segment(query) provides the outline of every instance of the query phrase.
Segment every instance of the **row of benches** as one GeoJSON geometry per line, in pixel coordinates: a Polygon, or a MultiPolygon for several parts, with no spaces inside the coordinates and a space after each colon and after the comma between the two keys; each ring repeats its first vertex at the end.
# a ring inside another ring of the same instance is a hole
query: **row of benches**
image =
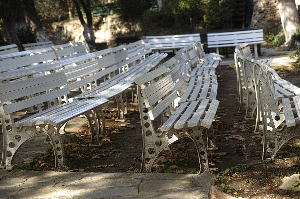
{"type": "MultiPolygon", "coordinates": [[[[65,60],[66,66],[51,64],[44,70],[40,68],[41,64],[30,67],[17,69],[13,72],[21,71],[21,75],[16,79],[4,82],[0,86],[1,105],[0,109],[4,142],[1,167],[12,169],[12,159],[18,149],[23,143],[37,134],[44,133],[50,137],[56,159],[56,166],[64,168],[63,147],[59,132],[68,120],[79,115],[83,114],[88,118],[91,129],[92,141],[97,143],[101,126],[105,126],[102,112],[102,107],[110,98],[115,97],[122,100],[122,93],[132,86],[133,82],[137,82],[141,117],[142,121],[144,143],[142,167],[143,171],[149,172],[154,161],[154,157],[166,146],[178,138],[188,136],[194,140],[199,154],[200,171],[208,170],[208,163],[206,153],[206,145],[202,139],[202,132],[204,128],[209,130],[219,103],[216,99],[217,85],[215,70],[220,60],[218,56],[204,54],[201,44],[197,43],[178,51],[177,55],[153,71],[146,73],[155,67],[165,58],[167,54],[153,54],[147,57],[145,56],[151,52],[149,44],[139,41],[132,44],[87,54],[79,57],[65,60]],[[157,117],[164,110],[163,118],[170,116],[169,120],[160,128],[164,133],[160,135],[151,131],[152,125],[151,120],[157,117]],[[14,120],[13,115],[17,112],[33,106],[38,106],[39,112],[19,120],[14,120]],[[80,87],[83,92],[70,99],[67,98],[71,92],[80,87]],[[153,94],[148,101],[144,92],[148,93],[149,85],[153,94]],[[144,104],[143,100],[147,101],[149,112],[145,113],[142,108],[144,104]],[[149,131],[154,137],[155,141],[150,139],[149,131]],[[144,114],[150,114],[147,119],[144,114]],[[40,74],[50,72],[45,75],[40,74]],[[158,83],[153,82],[157,79],[158,83]],[[157,87],[153,85],[162,85],[157,87]],[[175,108],[178,103],[179,107],[175,108]],[[183,129],[186,133],[182,133],[183,129]]],[[[125,112],[124,106],[121,110],[125,112]]]]}
{"type": "Polygon", "coordinates": [[[246,111],[246,117],[252,118],[256,118],[256,131],[261,130],[263,131],[263,151],[262,158],[270,157],[274,158],[281,147],[289,140],[299,135],[300,101],[300,88],[283,79],[277,74],[275,70],[270,67],[271,59],[259,60],[253,60],[249,51],[249,46],[245,44],[236,47],[235,54],[236,66],[238,79],[238,93],[241,105],[246,111]]]}
{"type": "MultiPolygon", "coordinates": [[[[220,54],[219,49],[220,48],[234,47],[241,44],[245,43],[245,42],[254,46],[254,53],[255,57],[258,57],[258,51],[260,54],[260,48],[258,48],[261,43],[264,43],[263,36],[263,32],[262,28],[257,30],[235,31],[231,32],[211,33],[207,33],[207,48],[215,48],[217,54],[220,54]]],[[[201,42],[200,33],[194,34],[171,35],[155,36],[147,36],[145,37],[151,45],[151,49],[155,51],[172,50],[177,50],[183,47],[185,47],[195,42],[201,42]]]]}
{"type": "MultiPolygon", "coordinates": [[[[100,129],[103,124],[99,121],[106,119],[101,114],[102,111],[101,106],[105,104],[110,98],[119,96],[130,87],[131,87],[135,78],[145,73],[158,64],[162,59],[166,57],[166,54],[155,54],[147,56],[151,51],[148,45],[141,41],[125,46],[121,46],[64,60],[58,63],[50,63],[44,69],[45,64],[39,64],[13,70],[6,72],[16,74],[20,73],[17,78],[10,78],[14,75],[8,76],[9,81],[4,81],[0,86],[0,98],[1,104],[0,111],[1,115],[3,139],[4,143],[1,166],[11,170],[12,166],[12,160],[19,147],[26,141],[38,134],[45,133],[50,137],[53,147],[56,159],[55,165],[62,168],[65,167],[63,155],[63,147],[60,136],[59,131],[72,118],[82,114],[86,116],[89,122],[92,136],[92,142],[97,143],[100,129]],[[24,118],[18,120],[14,120],[14,114],[25,109],[31,107],[38,107],[38,112],[24,118]],[[72,98],[67,98],[77,89],[81,89],[82,93],[72,98]]],[[[123,106],[122,113],[126,112],[123,106]]]]}

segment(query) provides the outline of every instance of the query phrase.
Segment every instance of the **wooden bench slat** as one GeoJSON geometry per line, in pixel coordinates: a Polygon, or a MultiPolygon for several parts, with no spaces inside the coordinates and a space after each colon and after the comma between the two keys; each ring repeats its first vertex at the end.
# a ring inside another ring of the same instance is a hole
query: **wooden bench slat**
{"type": "Polygon", "coordinates": [[[297,115],[300,120],[299,116],[300,118],[300,96],[294,96],[293,99],[294,104],[297,115]]]}
{"type": "Polygon", "coordinates": [[[182,95],[180,100],[179,103],[182,103],[187,101],[188,97],[189,97],[191,92],[194,87],[194,82],[196,81],[196,77],[194,76],[192,77],[191,78],[189,84],[183,95],[182,95]]]}
{"type": "Polygon", "coordinates": [[[165,99],[161,102],[154,108],[148,112],[149,114],[150,119],[153,120],[166,109],[166,107],[170,105],[178,96],[177,95],[177,91],[172,92],[170,95],[168,95],[166,99],[165,99]]]}
{"type": "Polygon", "coordinates": [[[202,117],[205,111],[207,106],[208,106],[209,100],[210,99],[206,99],[202,100],[200,104],[190,120],[187,123],[189,128],[190,127],[194,127],[199,125],[201,117],[202,117]]]}
{"type": "Polygon", "coordinates": [[[201,126],[205,127],[206,128],[210,128],[215,116],[219,105],[219,101],[217,100],[212,100],[210,104],[209,103],[209,108],[205,115],[204,119],[201,122],[201,126]]]}
{"type": "Polygon", "coordinates": [[[285,119],[287,127],[291,127],[296,125],[296,122],[294,117],[293,110],[292,110],[289,98],[284,98],[283,97],[282,102],[284,113],[285,119]]]}
{"type": "Polygon", "coordinates": [[[202,85],[202,78],[200,75],[196,80],[196,85],[192,92],[192,93],[188,101],[193,101],[197,100],[197,97],[200,92],[202,85]]]}
{"type": "Polygon", "coordinates": [[[181,104],[180,105],[175,111],[169,118],[161,127],[161,130],[164,131],[168,131],[172,129],[175,122],[181,115],[182,113],[186,108],[189,103],[190,102],[185,102],[181,104]]]}
{"type": "Polygon", "coordinates": [[[67,84],[65,75],[62,71],[58,73],[52,74],[39,77],[32,79],[24,79],[26,80],[12,82],[8,84],[0,84],[0,101],[3,102],[14,100],[27,95],[31,95],[40,92],[47,90],[47,88],[52,88],[59,87],[67,84]]]}
{"type": "Polygon", "coordinates": [[[199,102],[200,101],[191,101],[189,105],[185,111],[174,125],[174,128],[177,129],[181,129],[185,127],[187,122],[191,117],[193,113],[197,107],[197,106],[199,102]]]}

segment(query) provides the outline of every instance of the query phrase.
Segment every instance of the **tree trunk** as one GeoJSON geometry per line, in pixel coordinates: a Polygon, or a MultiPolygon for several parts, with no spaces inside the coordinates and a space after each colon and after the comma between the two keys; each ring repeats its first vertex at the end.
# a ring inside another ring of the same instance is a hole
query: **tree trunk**
{"type": "Polygon", "coordinates": [[[291,40],[292,35],[296,33],[296,29],[299,28],[300,24],[298,14],[296,7],[295,0],[278,0],[278,6],[281,17],[281,21],[285,36],[286,41],[285,44],[288,44],[291,40]]]}
{"type": "Polygon", "coordinates": [[[16,7],[18,5],[18,1],[16,0],[5,1],[5,2],[2,0],[1,2],[0,0],[0,5],[1,9],[0,16],[3,20],[2,29],[3,27],[3,32],[6,38],[7,42],[8,42],[11,44],[16,44],[18,47],[19,51],[25,50],[24,49],[19,39],[17,34],[16,23],[17,10],[16,7]]]}
{"type": "Polygon", "coordinates": [[[16,18],[15,16],[16,22],[15,20],[16,30],[18,31],[23,29],[24,30],[28,28],[28,24],[27,26],[26,21],[23,8],[22,7],[21,1],[20,0],[16,0],[17,4],[16,6],[15,4],[16,13],[15,11],[16,15],[16,18]]]}
{"type": "Polygon", "coordinates": [[[157,0],[158,4],[158,8],[160,12],[162,9],[162,0],[157,0]]]}
{"type": "Polygon", "coordinates": [[[80,0],[82,6],[87,18],[87,25],[89,33],[90,38],[90,42],[93,43],[95,43],[95,38],[94,33],[92,20],[93,20],[91,12],[90,0],[86,0],[86,3],[84,0],[80,0]]]}
{"type": "Polygon", "coordinates": [[[26,17],[27,17],[30,22],[31,27],[32,27],[34,32],[36,33],[37,41],[40,42],[49,41],[49,40],[44,30],[37,13],[35,8],[34,1],[35,0],[22,0],[22,5],[24,9],[26,17]]]}
{"type": "Polygon", "coordinates": [[[88,43],[95,43],[95,39],[94,32],[93,28],[91,11],[90,6],[90,0],[87,0],[86,4],[84,1],[85,0],[80,0],[80,2],[83,7],[83,9],[86,15],[87,19],[87,24],[83,18],[82,11],[81,13],[80,5],[77,0],[72,0],[75,6],[76,10],[78,14],[79,19],[84,29],[83,31],[83,35],[85,39],[88,43]]]}

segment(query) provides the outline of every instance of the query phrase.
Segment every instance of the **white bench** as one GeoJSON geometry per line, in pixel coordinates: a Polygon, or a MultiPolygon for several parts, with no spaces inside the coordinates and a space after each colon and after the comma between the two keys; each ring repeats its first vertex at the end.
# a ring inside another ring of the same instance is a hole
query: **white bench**
{"type": "Polygon", "coordinates": [[[79,101],[66,103],[62,105],[58,105],[27,117],[18,121],[14,121],[12,114],[27,108],[52,100],[55,102],[58,97],[68,94],[70,91],[67,85],[66,75],[62,72],[61,72],[51,74],[7,83],[0,85],[0,94],[1,106],[0,108],[3,134],[4,138],[4,143],[2,155],[1,167],[8,169],[12,169],[12,160],[17,150],[24,142],[38,134],[45,133],[50,137],[55,155],[55,165],[61,168],[65,168],[63,153],[63,147],[59,132],[61,125],[74,117],[84,113],[109,101],[103,98],[95,99],[83,99],[79,101]]]}
{"type": "MultiPolygon", "coordinates": [[[[244,61],[242,56],[252,59],[253,58],[249,45],[245,43],[235,47],[235,51],[234,55],[237,77],[237,94],[239,99],[240,105],[240,111],[244,110],[246,119],[251,119],[255,118],[257,104],[254,86],[254,82],[253,75],[252,76],[253,69],[244,61]]],[[[270,65],[272,61],[272,59],[264,59],[260,61],[268,65],[270,65]]]]}
{"type": "MultiPolygon", "coordinates": [[[[20,146],[27,140],[40,133],[45,133],[50,137],[53,147],[56,159],[56,166],[64,168],[63,147],[60,139],[59,130],[72,118],[82,114],[86,116],[90,124],[92,139],[92,143],[99,143],[100,117],[104,120],[101,107],[104,103],[108,102],[108,98],[117,96],[128,88],[133,84],[133,79],[147,72],[157,65],[167,54],[154,54],[148,57],[149,50],[140,48],[143,42],[138,42],[138,46],[133,44],[128,48],[137,50],[135,54],[131,51],[132,57],[125,56],[127,52],[126,46],[119,47],[94,54],[91,53],[67,60],[58,61],[53,64],[45,63],[48,67],[46,71],[52,70],[53,74],[35,76],[34,74],[41,73],[41,64],[32,66],[36,68],[32,71],[31,78],[28,79],[20,78],[16,81],[11,81],[0,84],[1,102],[2,107],[0,107],[1,118],[3,131],[4,148],[2,156],[1,167],[11,169],[13,157],[20,146]],[[19,121],[14,121],[12,117],[14,113],[33,106],[39,106],[39,112],[25,118],[19,121]],[[82,88],[82,94],[70,99],[66,98],[71,92],[71,90],[82,88]],[[98,85],[98,80],[105,80],[106,75],[114,72],[119,73],[98,85]],[[43,102],[48,102],[46,106],[41,107],[43,102]],[[65,102],[60,104],[61,100],[65,102]]],[[[30,75],[30,68],[18,69],[26,76],[30,75]]]]}
{"type": "Polygon", "coordinates": [[[286,80],[281,79],[279,75],[265,63],[251,59],[237,53],[237,55],[245,65],[251,69],[250,74],[252,74],[253,83],[257,107],[257,121],[263,122],[260,126],[263,131],[263,153],[262,158],[269,156],[274,159],[279,150],[286,142],[299,134],[298,126],[300,122],[299,120],[300,116],[300,89],[286,80]]]}
{"type": "Polygon", "coordinates": [[[22,46],[23,46],[25,50],[33,50],[41,48],[52,47],[54,45],[52,41],[45,41],[47,42],[32,43],[22,44],[22,46]]]}
{"type": "Polygon", "coordinates": [[[146,38],[151,46],[151,49],[154,50],[176,50],[190,45],[194,43],[195,42],[199,42],[201,41],[199,32],[196,34],[188,34],[176,35],[172,35],[152,36],[146,36],[146,38]]]}
{"type": "Polygon", "coordinates": [[[207,38],[208,48],[216,48],[216,53],[219,54],[219,48],[226,47],[234,47],[238,45],[242,44],[246,42],[250,45],[254,44],[254,52],[255,58],[258,57],[257,46],[259,44],[260,44],[264,43],[263,36],[263,29],[258,29],[260,30],[251,30],[241,31],[231,32],[213,33],[209,33],[207,34],[207,38]]]}
{"type": "Polygon", "coordinates": [[[205,130],[209,129],[214,119],[219,102],[215,98],[214,89],[207,89],[207,81],[212,84],[216,83],[213,73],[212,65],[205,64],[196,56],[200,54],[197,51],[197,45],[182,49],[172,58],[155,70],[135,79],[139,92],[138,91],[139,106],[143,138],[142,167],[142,172],[150,172],[156,158],[162,150],[163,150],[170,144],[181,138],[186,137],[191,138],[194,142],[198,151],[200,172],[208,171],[207,146],[207,141],[201,137],[209,133],[205,130]],[[162,123],[160,129],[156,129],[152,121],[159,117],[160,115],[162,119],[162,123]],[[204,66],[209,69],[200,70],[204,66]],[[191,87],[191,89],[186,89],[186,87],[191,87]],[[191,73],[195,76],[190,76],[191,73]],[[194,67],[195,69],[191,72],[194,67]]]}
{"type": "Polygon", "coordinates": [[[15,44],[10,44],[12,45],[0,46],[0,55],[5,54],[14,53],[19,51],[17,45],[15,44]]]}
{"type": "MultiPolygon", "coordinates": [[[[252,119],[256,118],[256,126],[255,131],[258,131],[261,114],[261,106],[257,96],[255,80],[253,74],[253,66],[252,62],[253,62],[256,63],[257,61],[252,59],[252,57],[249,46],[246,43],[236,47],[235,52],[235,61],[237,76],[237,87],[238,95],[240,103],[240,110],[243,109],[245,110],[245,119],[252,119]],[[245,59],[253,60],[250,62],[245,59]]],[[[297,87],[287,81],[283,79],[277,74],[275,70],[270,67],[272,59],[263,59],[258,61],[264,65],[264,71],[269,71],[272,76],[274,80],[275,90],[278,97],[287,97],[295,95],[300,95],[297,87]]]]}

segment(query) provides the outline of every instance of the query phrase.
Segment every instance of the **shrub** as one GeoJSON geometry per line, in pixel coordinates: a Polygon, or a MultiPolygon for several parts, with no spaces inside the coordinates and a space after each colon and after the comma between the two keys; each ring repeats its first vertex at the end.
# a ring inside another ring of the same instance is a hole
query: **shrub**
{"type": "Polygon", "coordinates": [[[267,45],[267,47],[278,47],[285,43],[285,37],[283,29],[281,28],[279,32],[276,28],[277,27],[269,27],[265,29],[264,32],[263,38],[267,45]]]}
{"type": "Polygon", "coordinates": [[[228,29],[228,22],[234,14],[234,10],[235,4],[234,6],[234,1],[226,0],[203,0],[203,8],[204,16],[203,16],[205,24],[205,27],[209,29],[218,29],[226,27],[226,25],[228,29]]]}

